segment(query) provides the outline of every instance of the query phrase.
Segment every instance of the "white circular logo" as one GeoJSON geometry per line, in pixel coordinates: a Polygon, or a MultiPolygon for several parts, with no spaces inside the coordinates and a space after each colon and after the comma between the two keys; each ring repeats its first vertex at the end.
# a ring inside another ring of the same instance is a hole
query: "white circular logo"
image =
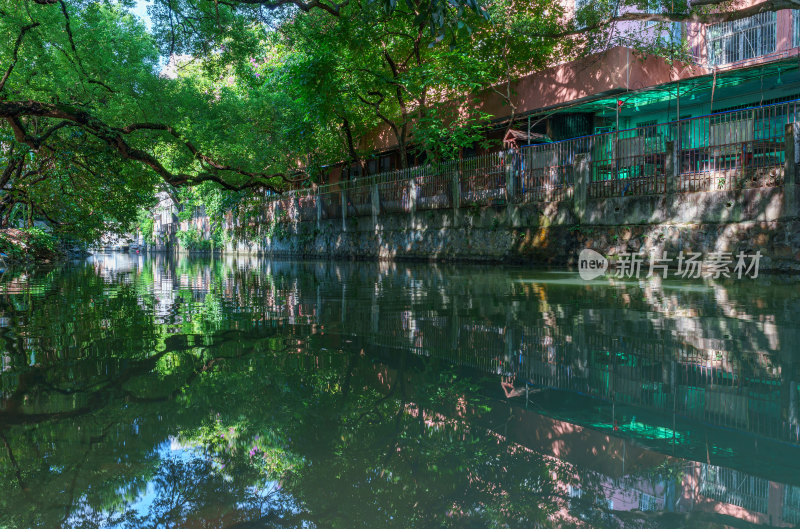
{"type": "Polygon", "coordinates": [[[591,249],[583,249],[579,255],[578,265],[580,277],[584,280],[591,280],[600,276],[604,275],[608,268],[608,260],[601,254],[591,249]]]}

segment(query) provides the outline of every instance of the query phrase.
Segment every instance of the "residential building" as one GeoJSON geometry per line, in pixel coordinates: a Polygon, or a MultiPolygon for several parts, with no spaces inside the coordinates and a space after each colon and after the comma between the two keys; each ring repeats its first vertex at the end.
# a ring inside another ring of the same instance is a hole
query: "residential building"
{"type": "MultiPolygon", "coordinates": [[[[625,142],[609,147],[621,153],[628,149],[643,149],[642,142],[633,138],[641,137],[652,143],[681,134],[683,148],[692,148],[703,142],[728,142],[720,134],[738,134],[740,140],[769,136],[780,120],[772,114],[755,120],[740,115],[734,116],[734,122],[713,130],[699,130],[714,125],[698,121],[685,123],[680,131],[668,132],[658,125],[734,110],[767,105],[800,98],[799,48],[800,44],[800,10],[783,10],[764,13],[737,21],[709,25],[673,23],[665,29],[646,22],[629,22],[621,24],[618,33],[635,32],[640,36],[654,31],[666,32],[668,38],[684,38],[691,60],[673,63],[655,56],[645,58],[624,44],[626,39],[618,38],[604,51],[524,76],[512,84],[513,101],[516,108],[513,126],[516,144],[555,142],[583,136],[636,129],[626,135],[625,142]]],[[[462,150],[464,157],[503,149],[501,140],[509,126],[509,106],[497,92],[488,90],[478,95],[480,109],[494,117],[486,138],[496,140],[488,151],[478,148],[462,150]]],[[[375,152],[367,165],[371,175],[397,169],[401,166],[393,135],[382,128],[361,140],[360,149],[375,152]]],[[[333,182],[361,175],[360,167],[332,167],[327,180],[333,182]]],[[[414,165],[422,159],[411,155],[408,165],[414,165]]],[[[579,8],[583,0],[573,0],[579,8]]]]}

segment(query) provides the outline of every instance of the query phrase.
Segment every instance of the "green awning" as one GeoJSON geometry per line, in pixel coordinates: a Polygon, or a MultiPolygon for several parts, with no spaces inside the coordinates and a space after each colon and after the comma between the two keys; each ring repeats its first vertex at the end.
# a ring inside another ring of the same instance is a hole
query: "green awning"
{"type": "Polygon", "coordinates": [[[789,82],[786,78],[791,78],[793,83],[800,69],[800,61],[795,57],[766,63],[722,71],[705,75],[632,91],[622,90],[596,96],[582,102],[532,111],[521,117],[567,112],[603,112],[615,109],[618,100],[623,101],[626,108],[649,105],[677,100],[679,91],[681,99],[697,96],[708,97],[713,89],[715,93],[754,81],[763,81],[765,90],[774,86],[779,79],[780,83],[789,82]]]}

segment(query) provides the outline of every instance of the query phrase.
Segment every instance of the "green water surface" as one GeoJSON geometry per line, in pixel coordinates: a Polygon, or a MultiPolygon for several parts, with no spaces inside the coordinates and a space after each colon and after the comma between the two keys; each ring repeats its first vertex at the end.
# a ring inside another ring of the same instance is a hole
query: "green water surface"
{"type": "Polygon", "coordinates": [[[712,527],[787,526],[800,522],[800,425],[798,408],[799,288],[791,276],[717,282],[580,280],[575,273],[494,266],[266,261],[253,258],[172,258],[106,254],[56,269],[5,272],[0,281],[0,528],[247,528],[712,527]]]}

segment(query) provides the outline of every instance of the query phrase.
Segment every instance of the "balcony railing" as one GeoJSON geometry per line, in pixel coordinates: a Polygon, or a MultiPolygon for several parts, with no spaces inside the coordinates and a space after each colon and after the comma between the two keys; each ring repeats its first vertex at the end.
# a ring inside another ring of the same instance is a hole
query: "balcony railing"
{"type": "Polygon", "coordinates": [[[800,100],[796,100],[567,140],[553,143],[525,146],[520,149],[386,172],[357,179],[319,186],[316,190],[305,189],[267,198],[260,208],[259,222],[270,222],[278,216],[289,221],[309,221],[437,209],[517,203],[547,203],[571,200],[575,192],[579,159],[583,158],[589,169],[586,195],[590,198],[655,195],[705,191],[720,191],[782,186],[785,155],[785,126],[800,119],[800,100]]]}

